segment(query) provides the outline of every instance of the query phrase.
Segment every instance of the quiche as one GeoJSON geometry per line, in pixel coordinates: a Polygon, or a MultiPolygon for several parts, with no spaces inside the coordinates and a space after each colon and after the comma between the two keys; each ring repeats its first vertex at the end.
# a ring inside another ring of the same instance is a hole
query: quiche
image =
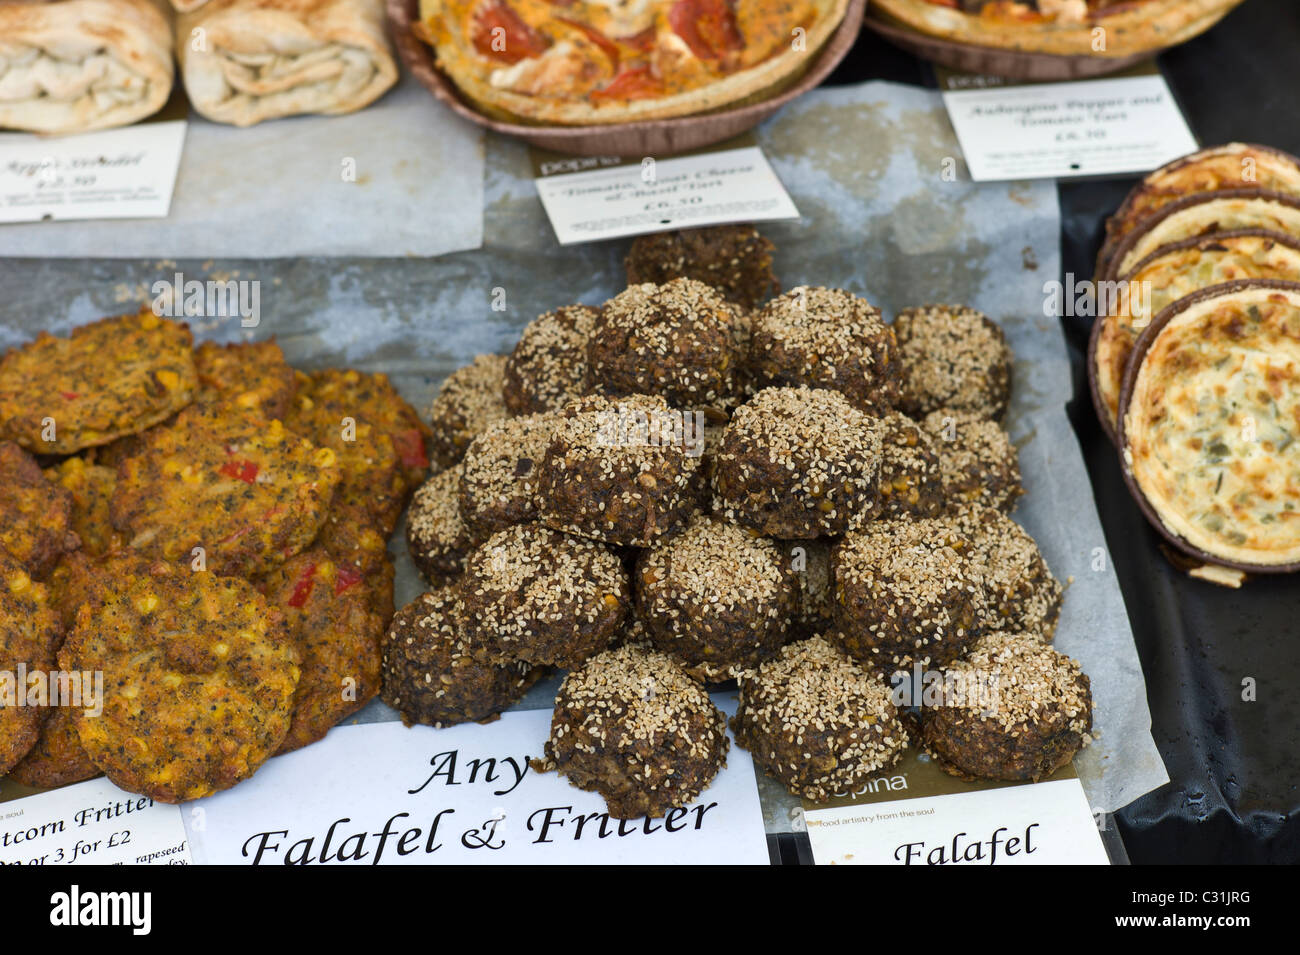
{"type": "Polygon", "coordinates": [[[1201,558],[1245,570],[1294,570],[1300,563],[1300,388],[1300,283],[1248,281],[1215,287],[1185,298],[1145,331],[1127,376],[1120,438],[1126,476],[1167,538],[1201,558]]]}
{"type": "Polygon", "coordinates": [[[1125,57],[1166,48],[1184,42],[1209,28],[1243,0],[873,0],[872,10],[923,34],[966,44],[1033,53],[1111,57],[1125,57]]]}
{"type": "Polygon", "coordinates": [[[1103,277],[1111,279],[1127,275],[1145,258],[1164,246],[1190,238],[1246,229],[1263,229],[1300,237],[1300,197],[1251,189],[1192,194],[1168,204],[1120,243],[1103,277]]]}
{"type": "Polygon", "coordinates": [[[1230,143],[1205,149],[1173,161],[1147,175],[1128,195],[1116,213],[1106,221],[1106,236],[1098,262],[1098,275],[1103,274],[1118,245],[1142,223],[1176,200],[1197,193],[1249,188],[1300,196],[1300,159],[1271,147],[1241,143],[1230,143]]]}
{"type": "Polygon", "coordinates": [[[604,124],[672,117],[709,111],[771,94],[793,83],[809,65],[844,16],[849,0],[423,0],[415,34],[435,48],[438,65],[479,110],[496,118],[540,124],[573,125],[604,124]]]}
{"type": "Polygon", "coordinates": [[[1103,423],[1114,429],[1123,374],[1138,334],[1167,306],[1200,289],[1232,281],[1255,278],[1300,281],[1300,238],[1263,230],[1242,230],[1184,240],[1161,248],[1140,262],[1121,284],[1106,288],[1106,306],[1095,324],[1092,347],[1094,397],[1103,423]]]}

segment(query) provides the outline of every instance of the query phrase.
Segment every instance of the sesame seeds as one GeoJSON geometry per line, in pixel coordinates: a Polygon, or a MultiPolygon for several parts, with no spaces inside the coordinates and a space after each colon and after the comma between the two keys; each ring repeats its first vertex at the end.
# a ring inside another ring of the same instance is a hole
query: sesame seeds
{"type": "Polygon", "coordinates": [[[459,501],[462,466],[458,465],[433,476],[413,494],[407,521],[407,542],[413,561],[432,582],[440,583],[461,573],[467,553],[477,541],[462,519],[459,501]]]}
{"type": "Polygon", "coordinates": [[[493,355],[477,355],[471,364],[456,370],[446,379],[429,410],[429,418],[434,428],[434,436],[430,453],[435,466],[446,467],[458,462],[471,441],[492,422],[506,417],[508,413],[502,394],[502,388],[506,357],[493,355]]]}
{"type": "Polygon", "coordinates": [[[943,408],[932,412],[924,418],[921,426],[934,437],[945,490],[950,506],[958,508],[977,503],[989,505],[1008,512],[1013,510],[1019,497],[1024,494],[1016,448],[998,423],[972,413],[943,408]]]}
{"type": "Polygon", "coordinates": [[[661,395],[671,403],[692,407],[722,408],[734,403],[740,359],[735,348],[736,311],[711,287],[690,279],[677,279],[661,285],[645,284],[631,286],[604,305],[588,342],[588,386],[609,396],[645,393],[661,395]]]}
{"type": "Polygon", "coordinates": [[[606,801],[611,815],[622,819],[643,814],[656,816],[692,801],[722,768],[729,745],[723,714],[715,707],[702,686],[690,678],[673,657],[637,644],[630,644],[596,655],[565,678],[557,697],[550,738],[545,747],[546,758],[578,788],[599,791],[606,801]]]}
{"type": "Polygon", "coordinates": [[[459,489],[460,510],[466,525],[478,536],[485,537],[503,528],[529,520],[534,516],[538,471],[557,424],[554,415],[538,414],[504,419],[492,423],[470,443],[462,462],[463,473],[459,489]]]}
{"type": "Polygon", "coordinates": [[[776,538],[806,538],[843,533],[854,516],[873,505],[882,444],[868,417],[852,407],[844,397],[836,392],[804,388],[767,388],[736,410],[724,431],[714,467],[715,511],[734,521],[776,538]]]}
{"type": "Polygon", "coordinates": [[[824,638],[815,637],[782,648],[778,656],[739,680],[740,700],[733,726],[739,743],[751,752],[757,762],[795,794],[819,802],[854,787],[896,760],[909,740],[885,685],[824,638]]]}
{"type": "Polygon", "coordinates": [[[799,286],[767,303],[755,317],[751,337],[749,361],[757,387],[804,385],[841,391],[856,407],[881,414],[896,405],[900,388],[900,369],[894,332],[882,319],[879,310],[863,299],[841,289],[799,286]]]}
{"type": "Polygon", "coordinates": [[[585,393],[587,372],[586,349],[600,310],[587,306],[575,305],[560,308],[540,316],[526,327],[505,365],[503,387],[505,404],[513,414],[524,414],[559,410],[565,403],[585,393]]]}
{"type": "Polygon", "coordinates": [[[1001,328],[981,312],[964,306],[932,305],[906,309],[898,315],[894,323],[903,369],[903,391],[900,404],[908,413],[919,416],[944,407],[973,413],[985,418],[998,419],[1004,414],[1009,400],[1012,356],[1001,328]]]}

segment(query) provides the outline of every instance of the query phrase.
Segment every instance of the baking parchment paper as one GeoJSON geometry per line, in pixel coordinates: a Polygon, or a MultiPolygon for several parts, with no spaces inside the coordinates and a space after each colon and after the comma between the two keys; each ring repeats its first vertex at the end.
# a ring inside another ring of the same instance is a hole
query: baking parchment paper
{"type": "MultiPolygon", "coordinates": [[[[814,91],[785,109],[757,131],[759,140],[803,215],[802,220],[763,226],[777,244],[777,267],[785,288],[805,283],[844,287],[870,298],[891,317],[906,305],[964,301],[1001,322],[1016,353],[1014,401],[1007,423],[1020,450],[1026,494],[1015,516],[1038,540],[1054,573],[1068,586],[1056,645],[1079,660],[1093,682],[1098,740],[1075,761],[1091,803],[1099,811],[1113,811],[1168,780],[1151,735],[1144,681],[1079,449],[1065,413],[1071,376],[1061,327],[1045,310],[1043,284],[1059,277],[1058,212],[1052,183],[970,184],[937,94],[880,82],[814,91]]],[[[494,137],[488,140],[484,249],[427,260],[224,260],[220,262],[0,260],[0,280],[8,294],[0,306],[0,348],[24,339],[44,325],[60,331],[147,298],[150,283],[180,270],[188,277],[260,281],[263,322],[253,336],[277,335],[291,361],[304,368],[343,364],[388,373],[407,397],[424,409],[445,375],[480,352],[507,352],[525,324],[545,309],[575,302],[599,303],[623,287],[622,242],[558,248],[533,187],[526,146],[494,137]]],[[[794,800],[764,778],[762,785],[769,832],[788,831],[799,822],[794,800]]],[[[399,556],[398,601],[408,601],[422,590],[398,531],[391,548],[399,556]]],[[[193,323],[199,336],[229,340],[249,334],[229,320],[193,323]]],[[[536,686],[519,706],[532,708],[552,706],[557,679],[536,686]]],[[[375,701],[357,717],[362,720],[394,719],[393,711],[375,701]]]]}
{"type": "Polygon", "coordinates": [[[365,109],[347,115],[289,117],[242,129],[208,121],[192,111],[169,216],[164,219],[46,222],[0,225],[0,255],[65,257],[100,256],[120,258],[157,257],[430,256],[480,247],[482,239],[483,131],[438,105],[414,77],[407,76],[396,88],[365,109]]]}

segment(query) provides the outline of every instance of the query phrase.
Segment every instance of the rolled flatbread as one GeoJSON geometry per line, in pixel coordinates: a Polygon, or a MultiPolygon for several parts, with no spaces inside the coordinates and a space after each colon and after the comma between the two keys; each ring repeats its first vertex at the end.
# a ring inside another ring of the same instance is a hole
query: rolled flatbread
{"type": "Polygon", "coordinates": [[[209,0],[199,9],[179,17],[177,48],[185,87],[194,109],[211,120],[245,127],[268,119],[304,113],[338,114],[354,111],[373,102],[396,82],[399,74],[386,36],[384,0],[209,0]]]}
{"type": "Polygon", "coordinates": [[[128,125],[156,112],[168,101],[174,78],[172,50],[174,45],[170,10],[149,0],[0,0],[0,127],[43,133],[72,133],[128,125]]]}

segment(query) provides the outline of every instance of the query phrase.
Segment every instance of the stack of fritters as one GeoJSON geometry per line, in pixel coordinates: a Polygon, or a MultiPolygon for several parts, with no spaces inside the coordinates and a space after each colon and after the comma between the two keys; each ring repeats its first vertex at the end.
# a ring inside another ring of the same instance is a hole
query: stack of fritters
{"type": "Polygon", "coordinates": [[[78,328],[67,339],[46,334],[0,358],[0,565],[10,585],[0,596],[5,651],[0,668],[54,669],[103,675],[104,698],[0,709],[0,770],[34,787],[60,785],[104,772],[119,786],[164,801],[189,800],[227,787],[252,774],[269,756],[312,743],[379,693],[380,641],[393,612],[393,569],[386,547],[410,493],[427,475],[430,430],[383,376],[333,368],[305,375],[290,368],[275,340],[195,347],[188,328],[144,311],[78,328]]]}

